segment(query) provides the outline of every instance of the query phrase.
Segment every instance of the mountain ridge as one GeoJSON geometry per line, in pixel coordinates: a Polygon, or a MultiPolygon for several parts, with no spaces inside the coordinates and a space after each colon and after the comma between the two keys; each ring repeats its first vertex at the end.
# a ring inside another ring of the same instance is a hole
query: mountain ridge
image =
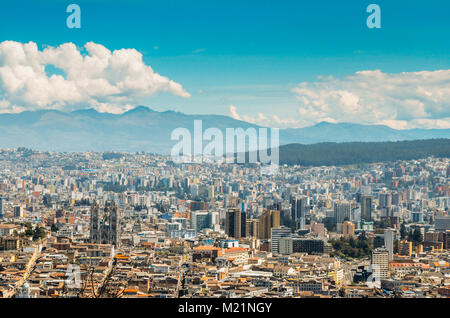
{"type": "MultiPolygon", "coordinates": [[[[218,128],[225,134],[225,128],[257,128],[264,127],[222,115],[214,115],[210,114],[196,115],[173,111],[158,112],[146,106],[138,106],[120,114],[100,112],[92,108],[88,108],[66,112],[58,110],[46,110],[26,111],[14,114],[6,113],[0,114],[0,148],[7,148],[24,147],[36,149],[55,151],[145,151],[165,154],[169,153],[174,144],[178,142],[170,139],[172,131],[177,128],[187,128],[192,134],[194,120],[202,120],[203,130],[212,127],[218,128]]],[[[450,129],[420,129],[398,130],[382,125],[367,125],[352,123],[337,123],[321,122],[309,127],[280,129],[280,145],[295,143],[300,144],[314,144],[324,142],[368,142],[391,141],[444,138],[450,138],[450,129]]]]}

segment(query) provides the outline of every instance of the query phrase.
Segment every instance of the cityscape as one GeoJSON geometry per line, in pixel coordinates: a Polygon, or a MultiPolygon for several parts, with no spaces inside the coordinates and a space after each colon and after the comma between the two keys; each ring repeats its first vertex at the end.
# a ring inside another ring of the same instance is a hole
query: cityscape
{"type": "Polygon", "coordinates": [[[381,314],[391,313],[385,305],[405,304],[400,314],[426,303],[438,309],[450,296],[450,4],[448,0],[373,1],[299,0],[265,1],[243,0],[169,0],[76,0],[72,1],[26,0],[0,2],[0,304],[12,304],[14,312],[30,309],[30,314],[88,314],[99,308],[114,309],[114,313],[153,315],[160,308],[164,314],[192,314],[208,316],[223,313],[302,315],[310,304],[313,314],[365,314],[374,309],[381,314]]]}
{"type": "Polygon", "coordinates": [[[85,297],[90,298],[188,297],[205,298],[262,298],[406,297],[449,297],[450,219],[448,212],[450,201],[450,159],[432,157],[416,160],[345,166],[300,167],[283,165],[276,174],[262,174],[259,164],[194,163],[174,164],[170,156],[142,153],[55,153],[19,148],[0,150],[0,293],[1,297],[30,298],[85,297]]]}

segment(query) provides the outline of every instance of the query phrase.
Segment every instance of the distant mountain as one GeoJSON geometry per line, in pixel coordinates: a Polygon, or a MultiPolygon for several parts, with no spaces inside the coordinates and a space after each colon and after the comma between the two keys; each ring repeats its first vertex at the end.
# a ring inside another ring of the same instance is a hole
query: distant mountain
{"type": "Polygon", "coordinates": [[[350,123],[334,123],[322,122],[313,126],[295,129],[285,129],[280,135],[285,143],[292,143],[311,144],[323,142],[347,142],[360,141],[368,142],[391,141],[426,139],[439,138],[450,138],[450,129],[420,129],[396,130],[384,125],[365,125],[350,123]]]}
{"type": "MultiPolygon", "coordinates": [[[[25,147],[53,151],[142,151],[168,154],[177,141],[170,141],[170,135],[174,129],[180,127],[189,129],[193,135],[193,126],[194,120],[202,120],[204,130],[211,127],[217,127],[225,134],[225,128],[260,128],[258,126],[226,116],[218,115],[190,115],[173,111],[158,112],[144,106],[139,106],[122,114],[100,113],[93,109],[88,109],[66,112],[51,110],[27,111],[15,114],[0,114],[0,147],[5,148],[25,147]]],[[[310,144],[322,142],[377,141],[389,141],[440,138],[450,138],[450,129],[443,130],[431,129],[395,130],[386,126],[372,125],[318,123],[314,126],[304,128],[280,130],[280,145],[293,143],[310,144]]]]}

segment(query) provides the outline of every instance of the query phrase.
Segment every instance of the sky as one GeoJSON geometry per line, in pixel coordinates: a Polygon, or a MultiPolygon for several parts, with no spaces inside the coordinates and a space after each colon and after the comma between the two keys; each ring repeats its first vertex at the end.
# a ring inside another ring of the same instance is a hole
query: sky
{"type": "Polygon", "coordinates": [[[397,129],[414,128],[450,128],[450,2],[446,0],[409,1],[377,0],[305,0],[251,1],[247,0],[207,1],[200,0],[190,1],[171,0],[157,1],[47,0],[1,1],[0,6],[0,112],[20,112],[25,110],[48,109],[72,110],[92,107],[100,111],[119,113],[139,105],[144,105],[158,111],[174,110],[190,114],[220,114],[270,127],[305,127],[322,121],[335,122],[354,122],[366,124],[384,124],[397,129]],[[78,4],[81,9],[81,28],[68,28],[66,7],[72,3],[78,4]],[[379,5],[381,12],[381,28],[368,28],[366,22],[370,14],[365,10],[371,2],[379,5]]]}

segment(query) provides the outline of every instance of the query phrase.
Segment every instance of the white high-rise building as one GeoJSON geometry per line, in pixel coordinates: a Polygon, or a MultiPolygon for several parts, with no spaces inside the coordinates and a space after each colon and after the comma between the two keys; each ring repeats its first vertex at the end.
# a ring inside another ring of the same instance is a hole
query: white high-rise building
{"type": "Polygon", "coordinates": [[[389,252],[385,249],[379,248],[372,251],[372,258],[371,263],[372,265],[373,277],[382,279],[389,278],[389,252]]]}
{"type": "Polygon", "coordinates": [[[281,227],[273,228],[271,230],[271,250],[273,254],[278,254],[280,253],[279,248],[279,240],[282,238],[292,237],[291,229],[287,227],[283,226],[279,226],[281,227]]]}
{"type": "Polygon", "coordinates": [[[386,229],[384,233],[384,243],[385,247],[389,253],[389,260],[392,260],[393,258],[394,246],[394,235],[395,233],[393,229],[386,229]]]}

